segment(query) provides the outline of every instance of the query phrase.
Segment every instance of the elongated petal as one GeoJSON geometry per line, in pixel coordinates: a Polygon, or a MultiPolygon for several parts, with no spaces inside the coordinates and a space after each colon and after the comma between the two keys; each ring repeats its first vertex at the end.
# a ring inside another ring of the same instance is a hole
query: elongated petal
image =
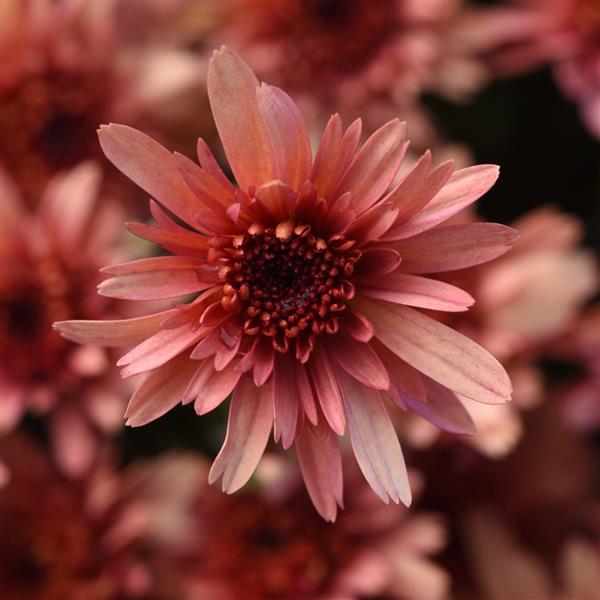
{"type": "Polygon", "coordinates": [[[333,431],[339,435],[343,435],[345,428],[345,420],[342,396],[335,372],[328,356],[324,350],[317,345],[313,351],[310,361],[308,365],[311,378],[320,406],[326,419],[333,431]]]}
{"type": "Polygon", "coordinates": [[[295,371],[288,354],[277,357],[275,362],[273,384],[274,434],[275,443],[281,439],[283,447],[286,449],[293,445],[298,417],[298,410],[301,402],[295,377],[295,371]]]}
{"type": "Polygon", "coordinates": [[[301,364],[296,360],[292,360],[291,362],[293,366],[299,397],[306,416],[313,425],[317,425],[318,421],[318,415],[313,392],[305,366],[301,364]]]}
{"type": "Polygon", "coordinates": [[[222,448],[215,460],[209,474],[209,483],[213,483],[222,476],[222,490],[227,493],[233,493],[243,486],[248,480],[254,471],[265,449],[271,430],[273,422],[273,409],[270,385],[265,385],[257,389],[247,377],[243,377],[236,387],[231,401],[226,438],[222,448]]]}
{"type": "Polygon", "coordinates": [[[257,90],[258,108],[264,120],[271,142],[271,147],[276,150],[274,154],[277,167],[278,178],[294,189],[298,189],[308,178],[312,160],[310,142],[307,130],[298,108],[289,96],[278,88],[263,83],[257,90]]]}
{"type": "Polygon", "coordinates": [[[346,192],[351,192],[353,200],[353,208],[359,213],[363,212],[372,206],[382,195],[386,191],[397,171],[404,156],[406,149],[404,138],[406,131],[406,124],[396,119],[384,125],[373,134],[359,151],[341,181],[336,191],[336,195],[340,195],[346,192]]]}
{"type": "Polygon", "coordinates": [[[207,79],[208,93],[213,116],[231,168],[240,187],[246,191],[252,185],[259,185],[270,180],[277,179],[277,166],[268,131],[258,106],[257,95],[258,81],[250,69],[238,55],[223,46],[219,51],[215,52],[210,62],[207,79]]]}
{"type": "Polygon", "coordinates": [[[353,449],[359,465],[363,474],[373,489],[386,504],[390,498],[397,503],[401,501],[408,506],[411,502],[411,493],[403,456],[397,436],[379,393],[355,382],[343,373],[340,378],[348,423],[348,428],[353,449]]]}
{"type": "Polygon", "coordinates": [[[112,347],[137,344],[156,333],[160,328],[161,322],[178,312],[174,309],[132,319],[100,321],[84,320],[62,321],[53,324],[53,328],[59,332],[63,337],[72,341],[84,344],[94,344],[112,347]]]}
{"type": "Polygon", "coordinates": [[[367,342],[373,338],[374,330],[372,325],[365,315],[353,308],[351,309],[345,317],[344,324],[344,330],[356,340],[360,342],[367,342]]]}
{"type": "Polygon", "coordinates": [[[385,390],[389,388],[390,384],[389,376],[385,367],[369,343],[359,342],[341,332],[333,338],[325,338],[329,355],[351,376],[365,385],[374,389],[385,390]]]}
{"type": "Polygon", "coordinates": [[[100,127],[99,136],[101,147],[109,160],[128,177],[153,197],[192,227],[197,229],[196,214],[202,206],[181,177],[171,153],[150,137],[134,129],[123,125],[112,124],[100,127]]]}
{"type": "Polygon", "coordinates": [[[297,440],[295,445],[301,471],[310,497],[319,514],[326,520],[332,522],[336,519],[338,503],[343,508],[343,480],[341,454],[338,443],[333,432],[323,424],[317,429],[310,425],[306,425],[301,436],[297,440]]]}
{"type": "Polygon", "coordinates": [[[198,365],[184,355],[180,356],[155,370],[149,375],[133,395],[125,412],[127,419],[126,424],[132,426],[139,426],[147,424],[168,412],[181,401],[185,390],[198,365]]]}
{"type": "Polygon", "coordinates": [[[241,373],[235,371],[231,365],[220,371],[216,371],[213,366],[211,360],[205,360],[199,364],[196,372],[190,381],[184,393],[182,401],[184,404],[194,401],[194,408],[197,414],[202,415],[211,411],[219,405],[232,391],[240,379],[241,373]]]}
{"type": "Polygon", "coordinates": [[[170,329],[163,329],[147,339],[119,359],[117,366],[126,366],[122,371],[123,378],[148,371],[164,364],[200,340],[208,331],[204,328],[193,328],[189,322],[179,327],[170,329]]]}
{"type": "Polygon", "coordinates": [[[407,406],[438,427],[452,433],[472,435],[476,433],[475,423],[458,397],[452,391],[430,379],[426,377],[427,401],[423,402],[406,396],[402,398],[407,406]]]}
{"type": "Polygon", "coordinates": [[[393,352],[407,363],[439,383],[461,394],[478,401],[491,404],[502,403],[510,399],[512,388],[507,374],[498,361],[484,349],[468,338],[448,327],[406,306],[375,300],[361,300],[359,305],[374,325],[376,337],[393,352]]]}
{"type": "Polygon", "coordinates": [[[510,227],[493,223],[475,223],[450,226],[431,230],[409,239],[394,244],[394,248],[398,250],[402,259],[399,270],[408,273],[438,273],[462,269],[487,262],[507,252],[515,244],[519,237],[518,232],[510,227]]]}
{"type": "Polygon", "coordinates": [[[381,278],[361,278],[360,293],[370,297],[406,305],[441,311],[458,312],[467,310],[475,301],[468,293],[455,286],[439,281],[418,276],[401,273],[393,273],[381,278]]]}
{"type": "Polygon", "coordinates": [[[354,272],[355,276],[362,276],[369,277],[385,275],[392,272],[397,269],[401,261],[400,255],[398,251],[392,248],[382,247],[376,247],[365,250],[356,264],[354,272]]]}
{"type": "Polygon", "coordinates": [[[495,183],[499,174],[499,167],[495,165],[478,165],[455,171],[446,184],[426,206],[419,213],[399,227],[391,229],[385,239],[403,239],[408,238],[430,229],[446,220],[475,201],[488,191],[495,183]]]}
{"type": "Polygon", "coordinates": [[[176,254],[196,257],[205,256],[208,249],[208,238],[191,232],[184,234],[166,229],[162,227],[157,227],[140,223],[125,223],[125,227],[133,234],[143,239],[160,245],[167,250],[176,254]]]}

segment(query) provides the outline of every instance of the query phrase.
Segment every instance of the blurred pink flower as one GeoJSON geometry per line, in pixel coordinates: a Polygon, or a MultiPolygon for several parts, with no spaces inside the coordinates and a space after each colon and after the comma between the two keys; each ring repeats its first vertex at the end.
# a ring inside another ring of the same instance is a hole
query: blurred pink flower
{"type": "Polygon", "coordinates": [[[37,414],[47,414],[56,456],[65,472],[75,475],[85,470],[93,459],[95,431],[110,431],[118,427],[124,399],[124,386],[110,374],[108,357],[103,349],[93,346],[79,347],[57,336],[50,327],[58,319],[89,316],[104,317],[115,314],[115,301],[97,296],[95,287],[99,265],[122,255],[114,244],[114,228],[122,219],[122,213],[107,201],[100,207],[96,202],[101,179],[98,165],[84,162],[67,173],[56,176],[45,189],[35,215],[25,211],[19,192],[4,172],[1,177],[2,217],[0,224],[0,304],[2,311],[0,322],[0,347],[2,358],[0,365],[1,406],[0,432],[4,433],[13,429],[27,410],[37,414]]]}
{"type": "Polygon", "coordinates": [[[88,2],[77,0],[3,0],[0,24],[0,49],[3,59],[3,67],[0,72],[0,163],[18,183],[27,202],[34,204],[49,180],[57,171],[72,167],[84,159],[99,157],[96,135],[97,123],[113,120],[134,120],[155,123],[150,116],[166,99],[170,100],[197,78],[198,62],[181,52],[158,52],[156,48],[136,48],[128,46],[126,37],[119,36],[117,11],[120,1],[88,2]]]}
{"type": "Polygon", "coordinates": [[[203,292],[193,301],[147,317],[122,321],[68,321],[55,325],[68,340],[107,345],[139,344],[119,360],[123,376],[151,373],[134,394],[126,411],[128,425],[139,426],[154,420],[181,402],[193,404],[198,415],[214,409],[233,391],[226,441],[210,472],[210,482],[223,476],[223,489],[230,493],[242,487],[254,471],[274,426],[274,439],[288,449],[294,442],[310,496],[325,519],[333,520],[342,501],[342,472],[337,438],[348,429],[355,455],[367,480],[382,500],[410,503],[410,491],[400,447],[383,399],[422,413],[435,422],[449,418],[454,432],[474,431],[457,395],[496,405],[510,399],[511,383],[501,365],[479,345],[412,307],[464,312],[475,300],[459,288],[421,276],[475,266],[507,252],[519,236],[511,227],[484,223],[435,227],[484,194],[497,179],[498,167],[483,165],[455,171],[451,160],[430,171],[431,154],[426,152],[402,180],[389,189],[407,148],[405,125],[394,119],[377,130],[358,151],[360,120],[343,132],[339,115],[330,117],[313,164],[307,132],[297,107],[282,90],[259,83],[240,57],[225,48],[216,53],[209,68],[208,89],[216,123],[239,188],[229,183],[202,139],[198,143],[199,166],[181,155],[173,155],[143,133],[119,124],[101,127],[101,147],[113,163],[192,229],[176,224],[154,201],[150,208],[159,226],[129,224],[130,231],[176,254],[117,265],[103,270],[112,276],[98,288],[104,296],[136,300],[148,300],[203,292]]]}
{"type": "Polygon", "coordinates": [[[600,11],[597,0],[566,0],[554,1],[532,0],[515,0],[500,7],[475,11],[471,14],[469,32],[471,43],[485,49],[488,61],[494,72],[504,75],[526,71],[548,63],[553,69],[556,80],[566,96],[580,105],[582,118],[591,133],[600,139],[600,11]]]}
{"type": "Polygon", "coordinates": [[[166,554],[187,543],[188,534],[182,536],[179,525],[192,508],[191,502],[197,493],[202,465],[197,460],[172,456],[144,464],[132,465],[122,472],[116,472],[113,460],[105,454],[83,478],[75,482],[63,479],[41,449],[26,438],[12,436],[0,442],[0,453],[12,475],[0,494],[0,519],[3,524],[3,533],[0,539],[0,596],[7,599],[34,600],[111,600],[116,598],[153,600],[158,599],[170,600],[176,596],[178,582],[174,565],[165,563],[166,554]]]}
{"type": "Polygon", "coordinates": [[[450,582],[448,576],[433,558],[446,544],[445,526],[439,515],[418,510],[399,509],[378,502],[355,469],[350,468],[346,482],[348,505],[336,524],[323,524],[295,481],[287,481],[287,465],[269,465],[270,459],[276,464],[277,459],[269,457],[264,461],[274,473],[265,478],[259,469],[256,486],[227,499],[208,488],[198,497],[197,514],[199,535],[196,548],[179,561],[185,565],[185,598],[219,598],[223,600],[277,598],[333,599],[384,598],[408,600],[438,600],[447,597],[450,582]]]}
{"type": "Polygon", "coordinates": [[[372,131],[371,125],[400,114],[414,125],[416,116],[425,117],[417,106],[423,92],[440,92],[455,99],[464,99],[482,86],[487,75],[482,63],[473,57],[460,32],[463,4],[462,0],[295,0],[283,3],[258,1],[229,2],[230,14],[224,26],[213,34],[214,43],[225,43],[245,56],[261,78],[272,82],[291,92],[308,115],[310,107],[316,108],[318,115],[327,114],[334,105],[344,119],[352,119],[360,114],[368,119],[367,130],[372,131]]]}
{"type": "Polygon", "coordinates": [[[566,540],[562,546],[556,565],[547,565],[547,557],[538,555],[531,549],[520,544],[510,526],[492,511],[474,510],[468,514],[465,524],[464,535],[468,548],[472,572],[478,586],[477,598],[488,600],[529,600],[533,599],[564,600],[596,600],[600,587],[600,544],[575,535],[566,540]]]}

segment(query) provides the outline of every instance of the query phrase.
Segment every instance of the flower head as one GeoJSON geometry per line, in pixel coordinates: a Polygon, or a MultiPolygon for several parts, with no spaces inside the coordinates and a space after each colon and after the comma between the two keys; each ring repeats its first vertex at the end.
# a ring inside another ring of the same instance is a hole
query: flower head
{"type": "Polygon", "coordinates": [[[36,212],[28,214],[19,188],[11,183],[5,173],[1,173],[2,217],[0,224],[0,305],[2,312],[0,331],[2,406],[0,430],[5,433],[16,426],[25,412],[48,415],[57,457],[67,473],[80,474],[92,461],[94,432],[113,429],[118,425],[123,403],[121,386],[110,380],[109,362],[104,350],[94,346],[80,347],[56,336],[49,327],[57,319],[84,317],[107,317],[118,314],[114,300],[99,297],[95,292],[98,268],[103,262],[120,257],[112,234],[114,223],[121,221],[121,211],[108,202],[98,207],[97,198],[101,180],[98,164],[84,163],[69,171],[56,176],[45,189],[36,212]]]}
{"type": "MultiPolygon", "coordinates": [[[[210,482],[222,477],[224,491],[235,492],[250,478],[274,427],[274,439],[288,449],[294,442],[310,496],[323,517],[332,520],[341,501],[342,472],[337,437],[347,429],[364,476],[383,500],[410,502],[410,492],[401,450],[383,401],[386,397],[406,410],[408,402],[430,407],[430,414],[459,404],[457,393],[490,404],[509,400],[511,385],[499,362],[475,343],[412,307],[462,312],[474,302],[472,297],[456,287],[422,276],[476,265],[504,254],[517,239],[516,231],[501,225],[484,223],[435,227],[488,190],[496,179],[498,168],[488,164],[454,172],[451,160],[431,170],[431,156],[427,152],[400,181],[394,181],[407,147],[404,124],[394,119],[380,128],[359,148],[360,120],[344,130],[338,115],[330,118],[313,161],[307,132],[296,106],[283,91],[260,83],[239,56],[224,48],[214,55],[208,72],[208,90],[216,124],[238,186],[229,183],[202,139],[197,143],[200,166],[177,154],[173,155],[144,134],[119,124],[100,128],[100,142],[109,159],[187,226],[177,223],[153,201],[151,209],[158,226],[129,224],[130,231],[176,254],[129,262],[104,269],[112,277],[99,285],[102,295],[137,300],[174,297],[200,292],[194,301],[147,317],[124,321],[59,323],[55,327],[70,340],[113,345],[142,342],[119,360],[123,376],[150,373],[131,399],[126,413],[129,425],[144,425],[180,403],[192,403],[200,415],[212,410],[233,391],[226,441],[210,472],[210,482]]],[[[457,420],[456,432],[469,432],[473,424],[467,419],[457,420]]]]}

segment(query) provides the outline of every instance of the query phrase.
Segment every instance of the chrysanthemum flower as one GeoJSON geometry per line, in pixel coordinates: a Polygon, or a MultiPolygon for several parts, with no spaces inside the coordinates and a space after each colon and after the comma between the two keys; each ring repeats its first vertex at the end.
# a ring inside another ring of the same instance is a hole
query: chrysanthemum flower
{"type": "MultiPolygon", "coordinates": [[[[211,598],[256,600],[266,598],[306,598],[315,599],[338,598],[386,598],[398,600],[440,600],[447,597],[451,579],[435,557],[446,545],[446,532],[441,515],[417,509],[409,510],[379,503],[356,468],[350,467],[345,483],[348,499],[346,509],[335,524],[325,525],[314,510],[296,478],[291,477],[285,466],[269,456],[264,469],[258,468],[257,485],[226,499],[212,488],[202,490],[198,493],[195,524],[199,533],[195,542],[179,561],[184,599],[211,598]]],[[[418,490],[421,479],[411,472],[411,479],[418,490]]]]}
{"type": "Polygon", "coordinates": [[[19,189],[10,182],[6,173],[0,171],[0,194],[2,198],[2,218],[0,222],[0,309],[0,350],[2,358],[0,365],[0,434],[12,430],[26,412],[47,416],[56,457],[64,471],[72,475],[79,475],[88,468],[93,459],[96,434],[117,429],[125,395],[118,379],[111,374],[105,350],[97,347],[80,347],[56,336],[51,330],[51,324],[58,319],[87,317],[106,318],[123,315],[114,301],[96,294],[97,272],[102,262],[122,259],[124,251],[115,244],[114,226],[122,220],[122,212],[111,202],[98,203],[98,190],[101,183],[100,168],[94,163],[84,163],[53,178],[42,195],[36,213],[28,213],[19,189]]]}
{"type": "Polygon", "coordinates": [[[517,239],[516,231],[502,225],[481,223],[446,227],[436,226],[487,191],[497,177],[498,167],[486,165],[455,171],[450,161],[431,169],[431,156],[427,152],[399,182],[393,182],[407,148],[404,124],[395,119],[381,127],[359,148],[360,120],[344,131],[338,115],[331,116],[313,161],[307,132],[296,106],[283,91],[260,83],[239,56],[224,48],[213,56],[208,72],[208,90],[216,124],[238,186],[229,183],[202,139],[198,144],[199,166],[183,156],[172,154],[144,134],[118,124],[100,128],[100,143],[111,161],[186,225],[177,224],[155,201],[150,207],[158,225],[128,224],[129,230],[175,254],[107,267],[110,276],[99,288],[102,295],[135,300],[176,297],[200,292],[193,301],[147,317],[122,321],[75,321],[56,324],[59,331],[70,340],[111,345],[138,343],[140,336],[147,338],[119,360],[123,376],[148,373],[126,410],[127,424],[135,426],[151,422],[181,402],[193,404],[198,415],[214,409],[233,391],[226,441],[210,472],[210,482],[222,477],[224,491],[233,492],[248,481],[272,433],[285,449],[295,444],[304,478],[315,505],[324,517],[333,521],[341,496],[342,473],[337,437],[348,431],[355,455],[367,480],[383,500],[411,502],[401,449],[384,404],[386,398],[403,408],[411,407],[435,421],[437,412],[454,410],[460,394],[489,404],[508,401],[512,386],[503,368],[485,349],[414,308],[465,311],[475,300],[458,288],[422,276],[479,264],[505,253],[517,239]]]}

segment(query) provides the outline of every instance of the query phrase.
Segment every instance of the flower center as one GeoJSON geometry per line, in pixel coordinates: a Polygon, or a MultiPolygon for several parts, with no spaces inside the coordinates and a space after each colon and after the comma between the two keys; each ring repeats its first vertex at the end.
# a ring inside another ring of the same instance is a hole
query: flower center
{"type": "Polygon", "coordinates": [[[354,286],[346,279],[353,271],[359,253],[341,250],[339,243],[334,247],[312,234],[310,226],[286,221],[274,227],[264,227],[258,224],[252,224],[244,235],[212,239],[211,261],[222,264],[219,274],[224,282],[222,304],[226,310],[241,312],[244,332],[251,336],[261,334],[273,339],[273,347],[283,353],[288,349],[288,339],[304,335],[335,334],[339,328],[339,319],[343,317],[348,302],[354,295],[354,286]]]}

